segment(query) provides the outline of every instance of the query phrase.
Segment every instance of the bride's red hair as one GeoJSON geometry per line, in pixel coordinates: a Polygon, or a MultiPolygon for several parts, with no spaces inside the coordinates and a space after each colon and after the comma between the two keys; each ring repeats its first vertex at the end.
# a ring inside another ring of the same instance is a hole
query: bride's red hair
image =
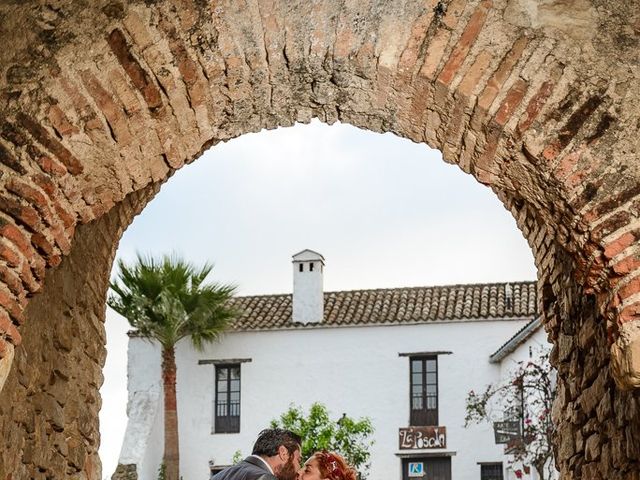
{"type": "Polygon", "coordinates": [[[356,480],[357,476],[355,470],[348,465],[342,456],[334,452],[321,451],[314,454],[314,456],[318,461],[319,469],[322,477],[331,480],[356,480]]]}

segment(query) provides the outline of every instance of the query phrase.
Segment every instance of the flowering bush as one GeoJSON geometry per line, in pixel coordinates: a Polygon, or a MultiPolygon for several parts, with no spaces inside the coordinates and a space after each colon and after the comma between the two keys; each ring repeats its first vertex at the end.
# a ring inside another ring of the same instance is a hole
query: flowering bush
{"type": "MultiPolygon", "coordinates": [[[[467,394],[466,407],[465,426],[478,423],[510,420],[521,422],[521,433],[508,444],[508,451],[511,456],[511,465],[530,465],[535,468],[540,479],[544,480],[552,478],[555,470],[553,461],[552,436],[554,428],[550,414],[556,386],[555,373],[549,362],[548,353],[538,352],[535,358],[526,362],[520,362],[509,378],[502,383],[489,385],[479,394],[472,390],[467,394]]],[[[518,479],[522,478],[527,468],[513,470],[518,479]]]]}

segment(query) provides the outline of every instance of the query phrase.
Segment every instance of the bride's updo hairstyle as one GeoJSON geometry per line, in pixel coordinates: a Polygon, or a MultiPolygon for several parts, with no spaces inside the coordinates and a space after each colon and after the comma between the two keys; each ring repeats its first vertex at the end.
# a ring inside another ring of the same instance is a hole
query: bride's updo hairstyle
{"type": "Polygon", "coordinates": [[[348,465],[343,457],[334,452],[321,451],[316,453],[314,456],[318,461],[319,469],[322,477],[331,480],[357,480],[357,476],[355,470],[348,465]]]}

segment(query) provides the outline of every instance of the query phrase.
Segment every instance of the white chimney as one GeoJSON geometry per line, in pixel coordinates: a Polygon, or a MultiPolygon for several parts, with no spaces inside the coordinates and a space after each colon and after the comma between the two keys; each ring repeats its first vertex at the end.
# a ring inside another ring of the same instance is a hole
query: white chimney
{"type": "Polygon", "coordinates": [[[311,323],[322,323],[324,310],[323,287],[323,279],[324,257],[318,253],[311,250],[306,249],[293,256],[293,322],[297,322],[306,324],[311,323]]]}

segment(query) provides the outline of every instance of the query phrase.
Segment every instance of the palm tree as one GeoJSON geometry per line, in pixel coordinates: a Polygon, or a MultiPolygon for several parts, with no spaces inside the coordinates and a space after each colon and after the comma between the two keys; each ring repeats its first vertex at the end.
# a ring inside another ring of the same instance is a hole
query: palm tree
{"type": "Polygon", "coordinates": [[[164,462],[167,480],[179,480],[179,451],[176,385],[175,344],[182,339],[189,336],[195,349],[201,350],[204,344],[216,340],[220,336],[236,313],[228,303],[236,287],[228,285],[203,283],[214,267],[208,263],[199,269],[175,255],[165,255],[160,260],[138,254],[137,261],[130,265],[118,260],[118,274],[116,280],[110,283],[112,292],[107,301],[108,305],[127,319],[138,335],[158,342],[162,349],[162,371],[164,394],[164,462]]]}

